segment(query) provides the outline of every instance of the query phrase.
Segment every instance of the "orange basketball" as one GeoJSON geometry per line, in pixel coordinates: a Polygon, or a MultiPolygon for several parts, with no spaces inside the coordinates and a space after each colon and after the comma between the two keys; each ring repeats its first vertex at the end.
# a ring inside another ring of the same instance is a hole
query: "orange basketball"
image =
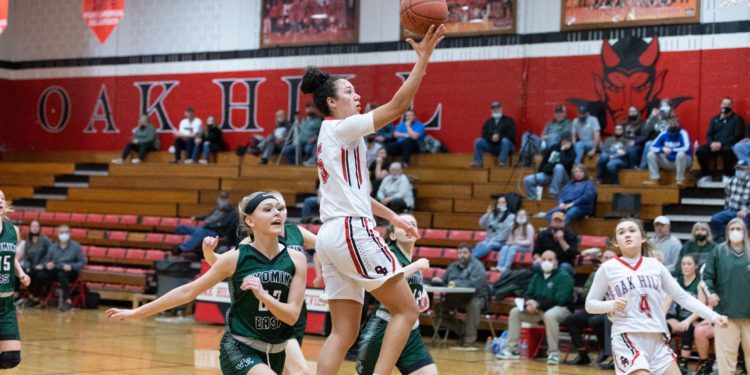
{"type": "Polygon", "coordinates": [[[402,0],[400,8],[400,18],[403,25],[407,30],[414,34],[425,35],[431,25],[438,26],[446,21],[448,14],[448,8],[445,0],[402,0]]]}

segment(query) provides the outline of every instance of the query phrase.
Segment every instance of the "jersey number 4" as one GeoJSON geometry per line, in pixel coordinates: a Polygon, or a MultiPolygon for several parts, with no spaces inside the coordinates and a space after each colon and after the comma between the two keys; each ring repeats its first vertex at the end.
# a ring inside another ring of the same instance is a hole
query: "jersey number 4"
{"type": "MultiPolygon", "coordinates": [[[[281,290],[274,290],[271,294],[275,299],[279,300],[282,292],[281,290]]],[[[267,307],[261,302],[260,301],[259,307],[259,311],[269,311],[267,307]]]]}
{"type": "Polygon", "coordinates": [[[639,306],[640,307],[640,311],[645,314],[650,318],[652,318],[652,312],[649,304],[647,299],[647,295],[642,293],[639,306]]]}

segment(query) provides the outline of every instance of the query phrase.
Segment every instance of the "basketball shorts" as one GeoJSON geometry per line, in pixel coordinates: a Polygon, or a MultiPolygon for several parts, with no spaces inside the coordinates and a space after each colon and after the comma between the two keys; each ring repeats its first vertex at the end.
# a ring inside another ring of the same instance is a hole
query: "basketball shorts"
{"type": "Polygon", "coordinates": [[[320,299],[325,300],[346,299],[362,302],[365,290],[371,292],[379,287],[389,279],[403,272],[402,268],[377,231],[373,220],[359,217],[343,217],[329,220],[324,223],[317,234],[316,251],[322,266],[323,277],[325,282],[325,290],[320,299]]]}
{"type": "Polygon", "coordinates": [[[675,360],[676,356],[668,345],[669,341],[663,333],[626,333],[612,337],[612,352],[616,373],[619,375],[626,375],[638,370],[646,370],[653,374],[660,375],[665,373],[667,369],[675,360]]]}
{"type": "MultiPolygon", "coordinates": [[[[366,325],[362,332],[361,338],[358,344],[358,354],[356,366],[357,375],[372,375],[379,356],[385,332],[388,322],[380,317],[373,317],[366,325]]],[[[428,365],[434,364],[434,361],[422,340],[419,328],[411,330],[406,344],[397,361],[396,366],[402,374],[410,374],[428,365]]]]}
{"type": "Polygon", "coordinates": [[[285,361],[285,352],[267,354],[261,351],[252,348],[239,341],[228,332],[222,337],[220,344],[220,366],[223,375],[246,375],[254,366],[265,364],[269,366],[275,373],[280,374],[282,373],[285,361]]]}
{"type": "Polygon", "coordinates": [[[16,311],[16,306],[15,308],[13,297],[4,297],[0,298],[0,341],[11,340],[20,340],[16,311]]]}

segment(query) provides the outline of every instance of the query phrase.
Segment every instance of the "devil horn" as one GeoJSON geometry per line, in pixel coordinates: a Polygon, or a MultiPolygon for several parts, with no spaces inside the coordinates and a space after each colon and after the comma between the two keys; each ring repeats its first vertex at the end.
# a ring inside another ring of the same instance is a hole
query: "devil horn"
{"type": "Polygon", "coordinates": [[[611,68],[616,66],[620,64],[620,59],[617,54],[613,49],[607,38],[603,41],[602,54],[602,58],[603,62],[606,67],[611,68]]]}
{"type": "Polygon", "coordinates": [[[656,61],[658,57],[659,53],[659,49],[658,36],[654,35],[653,39],[645,51],[640,55],[639,60],[640,64],[644,66],[652,66],[656,61]]]}

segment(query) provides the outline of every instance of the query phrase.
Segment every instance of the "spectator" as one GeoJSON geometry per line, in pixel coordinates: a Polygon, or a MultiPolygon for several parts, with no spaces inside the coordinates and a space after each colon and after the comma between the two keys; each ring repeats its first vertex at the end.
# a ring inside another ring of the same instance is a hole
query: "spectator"
{"type": "Polygon", "coordinates": [[[38,220],[33,220],[30,224],[28,233],[23,247],[19,247],[19,253],[17,256],[21,265],[24,270],[31,278],[31,283],[28,288],[30,296],[23,306],[29,308],[39,306],[42,295],[42,289],[44,285],[40,283],[40,274],[44,272],[45,260],[48,258],[49,252],[53,244],[49,238],[41,232],[41,226],[38,220]]]}
{"type": "Polygon", "coordinates": [[[501,196],[497,198],[495,206],[489,205],[485,214],[480,218],[479,223],[480,227],[486,230],[486,239],[476,244],[473,250],[473,256],[479,259],[486,257],[492,251],[498,251],[505,245],[514,224],[515,215],[508,210],[508,205],[505,196],[501,196]]]}
{"type": "Polygon", "coordinates": [[[648,165],[647,162],[647,157],[654,141],[659,135],[667,130],[668,126],[668,118],[672,117],[671,101],[667,98],[662,98],[660,102],[660,107],[654,108],[646,121],[643,131],[644,146],[640,165],[640,169],[646,169],[648,165]]]}
{"type": "Polygon", "coordinates": [[[523,134],[521,147],[522,153],[521,157],[523,158],[519,163],[523,166],[529,165],[534,154],[545,151],[551,147],[559,144],[563,134],[572,132],[572,126],[570,121],[567,117],[564,105],[555,105],[553,111],[553,117],[545,126],[540,137],[528,131],[523,134]]]}
{"type": "Polygon", "coordinates": [[[402,156],[402,161],[405,166],[408,166],[412,154],[419,152],[420,148],[423,143],[425,135],[425,128],[424,124],[416,119],[414,110],[408,110],[404,116],[404,120],[397,125],[393,134],[396,141],[384,145],[389,155],[396,156],[402,156]]]}
{"type": "Polygon", "coordinates": [[[589,108],[585,105],[581,105],[578,110],[578,117],[572,122],[572,131],[575,148],[576,157],[575,164],[581,164],[585,155],[592,157],[596,154],[601,138],[600,125],[598,119],[594,116],[590,116],[589,108]]]}
{"type": "Polygon", "coordinates": [[[629,143],[634,141],[626,139],[624,133],[624,126],[619,124],[614,126],[614,134],[606,140],[602,146],[602,151],[597,164],[597,177],[600,182],[604,183],[619,184],[619,170],[629,167],[629,143]]]}
{"type": "Polygon", "coordinates": [[[559,365],[559,355],[558,351],[559,339],[559,326],[571,313],[571,308],[573,300],[573,279],[570,274],[559,269],[557,260],[554,251],[548,250],[542,254],[542,272],[534,274],[523,300],[523,310],[516,306],[510,311],[508,325],[509,336],[507,348],[497,354],[497,358],[504,360],[520,358],[518,347],[522,322],[535,323],[543,321],[546,332],[548,349],[547,364],[559,365]]]}
{"type": "Polygon", "coordinates": [[[671,117],[668,121],[669,126],[667,131],[661,133],[652,144],[648,156],[649,179],[643,182],[647,185],[657,185],[660,178],[660,169],[672,170],[676,170],[676,175],[675,182],[679,188],[684,185],[685,174],[692,165],[692,154],[689,135],[680,125],[677,117],[671,117]]]}
{"type": "Polygon", "coordinates": [[[217,206],[208,215],[202,216],[197,216],[196,219],[204,221],[202,226],[195,226],[177,225],[175,234],[190,235],[189,239],[185,242],[172,248],[172,254],[177,255],[188,252],[192,252],[201,245],[204,238],[218,236],[226,238],[227,243],[234,245],[239,221],[237,210],[233,208],[229,201],[229,193],[221,191],[217,198],[217,206]]]}
{"type": "Polygon", "coordinates": [[[378,190],[377,197],[378,201],[398,214],[414,208],[414,201],[413,188],[407,176],[403,174],[403,169],[401,163],[395,162],[389,166],[389,175],[383,179],[378,190]]]}
{"type": "Polygon", "coordinates": [[[290,131],[291,125],[290,121],[287,119],[286,112],[282,110],[278,110],[275,115],[276,122],[274,131],[263,140],[259,146],[262,152],[261,159],[261,164],[267,164],[270,158],[273,154],[275,152],[281,151],[282,148],[290,131]]]}
{"type": "Polygon", "coordinates": [[[580,164],[573,167],[573,178],[561,190],[558,200],[558,207],[554,208],[547,213],[548,220],[554,212],[565,212],[565,226],[576,220],[589,216],[593,216],[596,203],[596,189],[589,177],[586,167],[580,164]]]}
{"type": "Polygon", "coordinates": [[[745,164],[750,165],[750,123],[748,123],[746,130],[745,137],[739,142],[733,146],[733,150],[738,159],[745,162],[745,164]]]}
{"type": "Polygon", "coordinates": [[[639,111],[635,106],[630,106],[628,113],[628,121],[623,125],[624,129],[625,139],[627,140],[628,168],[631,168],[639,166],[640,156],[644,149],[645,143],[648,137],[644,130],[645,126],[639,111]]]}
{"type": "Polygon", "coordinates": [[[536,271],[541,269],[542,254],[546,251],[553,251],[556,255],[557,262],[560,268],[566,271],[571,275],[575,275],[575,262],[578,255],[579,240],[577,234],[571,230],[565,227],[565,214],[558,211],[551,215],[549,228],[541,231],[536,239],[533,252],[534,264],[532,269],[536,271]]]}
{"type": "Polygon", "coordinates": [[[59,242],[52,245],[44,261],[44,271],[38,274],[41,285],[45,286],[52,282],[58,282],[59,297],[58,309],[61,311],[70,311],[72,307],[70,286],[78,277],[86,262],[83,252],[79,243],[70,239],[70,228],[66,225],[62,225],[57,228],[57,234],[59,242]]]}
{"type": "Polygon", "coordinates": [[[534,228],[528,221],[528,214],[524,209],[520,209],[516,214],[515,221],[511,229],[510,234],[506,243],[501,249],[498,257],[497,270],[503,272],[510,270],[517,252],[529,252],[533,243],[535,233],[534,228]]]}
{"type": "Polygon", "coordinates": [[[724,209],[711,217],[710,225],[716,242],[719,243],[724,241],[725,226],[731,220],[736,217],[744,220],[746,227],[750,222],[750,190],[750,166],[743,161],[739,161],[735,167],[736,171],[734,176],[725,187],[725,200],[724,209]]]}
{"type": "Polygon", "coordinates": [[[450,287],[467,287],[476,289],[473,295],[463,294],[449,294],[444,297],[442,313],[442,319],[450,329],[459,334],[463,339],[460,345],[466,347],[471,347],[476,343],[478,325],[481,311],[486,307],[489,291],[489,286],[484,266],[478,259],[472,257],[471,248],[468,244],[460,244],[458,248],[458,259],[448,266],[442,278],[434,277],[431,282],[435,285],[446,285],[450,287]],[[466,310],[466,319],[462,327],[459,323],[451,313],[460,310],[466,310]]]}
{"type": "Polygon", "coordinates": [[[371,182],[373,194],[377,194],[377,193],[382,182],[389,174],[388,167],[393,163],[385,148],[380,148],[378,151],[377,156],[374,162],[370,164],[369,170],[369,174],[371,182]]]}
{"type": "Polygon", "coordinates": [[[318,188],[315,196],[306,197],[303,201],[303,206],[301,216],[302,222],[310,222],[315,221],[314,218],[319,217],[320,199],[321,196],[318,188]]]}
{"type": "MultiPolygon", "coordinates": [[[[607,319],[607,314],[591,314],[584,310],[580,310],[565,318],[565,325],[569,332],[574,349],[578,352],[578,356],[574,359],[566,363],[570,365],[587,365],[592,362],[585,347],[582,332],[586,327],[590,327],[597,338],[597,342],[604,347],[599,356],[597,363],[601,365],[611,354],[610,345],[610,333],[605,322],[607,319]]],[[[594,279],[597,270],[594,270],[589,276],[581,292],[581,297],[578,301],[585,301],[594,279]]],[[[613,250],[606,250],[596,264],[598,269],[598,265],[618,256],[613,250]]]]}
{"type": "MultiPolygon", "coordinates": [[[[202,149],[203,159],[198,161],[202,164],[208,164],[209,157],[211,153],[220,151],[225,149],[225,145],[223,140],[222,131],[217,125],[213,116],[208,116],[206,122],[206,126],[203,132],[195,138],[195,146],[192,153],[191,163],[197,161],[199,153],[202,149]]],[[[189,163],[187,159],[185,163],[189,163]]]]}
{"type": "MultiPolygon", "coordinates": [[[[667,311],[667,324],[669,329],[672,334],[679,334],[681,338],[681,349],[679,367],[682,374],[688,374],[688,357],[691,355],[694,335],[695,323],[699,319],[699,315],[691,312],[672,302],[672,297],[666,294],[663,311],[667,311]]],[[[692,296],[700,301],[701,303],[706,304],[706,297],[701,289],[699,289],[700,278],[698,274],[698,265],[695,256],[689,254],[681,258],[680,263],[681,275],[675,278],[679,285],[692,296]]]]}
{"type": "Polygon", "coordinates": [[[148,116],[144,115],[141,115],[137,126],[132,131],[133,135],[130,141],[125,147],[120,158],[114,159],[113,158],[112,163],[117,164],[122,164],[133,151],[137,150],[138,154],[138,158],[132,158],[130,163],[137,164],[146,159],[145,158],[149,151],[159,150],[158,139],[155,128],[149,124],[148,116]]]}
{"type": "Polygon", "coordinates": [[[561,138],[560,144],[551,147],[545,152],[537,173],[523,177],[526,193],[528,199],[541,199],[541,195],[537,191],[538,187],[549,185],[549,196],[556,197],[562,185],[568,180],[575,158],[575,153],[572,147],[571,137],[569,133],[565,133],[561,138]]]}
{"type": "Polygon", "coordinates": [[[696,150],[696,155],[701,168],[701,178],[698,183],[706,183],[718,178],[715,161],[720,156],[723,161],[723,174],[722,181],[725,185],[734,174],[734,166],[737,162],[737,158],[733,150],[733,146],[743,138],[744,131],[742,118],[733,112],[732,108],[733,100],[728,97],[722,99],[720,113],[712,118],[707,133],[706,143],[696,150]]]}
{"type": "Polygon", "coordinates": [[[287,144],[282,151],[286,157],[289,164],[297,165],[298,161],[303,162],[307,166],[312,166],[316,164],[316,152],[317,140],[322,124],[322,120],[313,103],[307,103],[305,110],[305,117],[300,120],[299,125],[299,129],[296,142],[287,144]],[[299,150],[299,161],[297,158],[297,150],[299,150]]]}
{"type": "Polygon", "coordinates": [[[175,159],[172,163],[179,163],[180,161],[182,151],[184,150],[186,155],[186,163],[193,163],[191,158],[195,144],[195,139],[202,133],[202,122],[200,118],[195,117],[195,113],[193,107],[188,107],[185,112],[185,118],[180,122],[178,131],[174,133],[175,138],[173,148],[174,146],[174,151],[175,159]]]}
{"type": "MultiPolygon", "coordinates": [[[[738,349],[741,343],[745,359],[750,359],[750,298],[747,298],[747,287],[750,283],[750,251],[746,226],[741,219],[735,218],[728,223],[726,232],[727,242],[722,243],[708,258],[702,273],[703,284],[708,300],[708,305],[715,308],[716,312],[729,317],[729,323],[727,328],[715,327],[715,352],[720,374],[731,374],[735,373],[738,349]]],[[[746,365],[745,372],[749,370],[746,365]]]]}
{"type": "Polygon", "coordinates": [[[654,231],[655,235],[649,239],[655,246],[657,251],[661,254],[663,258],[662,262],[669,271],[670,273],[674,273],[682,246],[681,241],[671,234],[671,221],[665,216],[658,216],[653,220],[654,231]]]}
{"type": "Polygon", "coordinates": [[[513,119],[503,115],[502,107],[500,101],[494,101],[491,105],[491,109],[492,117],[484,122],[482,129],[482,137],[476,139],[474,146],[474,160],[472,167],[479,168],[483,168],[483,153],[487,152],[499,155],[499,165],[504,166],[509,155],[514,151],[515,131],[515,124],[513,119]]]}
{"type": "MultiPolygon", "coordinates": [[[[709,224],[704,222],[696,222],[692,228],[692,239],[687,241],[681,248],[678,259],[683,259],[684,256],[691,255],[695,257],[698,268],[703,266],[707,257],[715,248],[716,244],[713,240],[709,224]]],[[[682,275],[681,267],[676,267],[675,276],[677,277],[682,275]]]]}

